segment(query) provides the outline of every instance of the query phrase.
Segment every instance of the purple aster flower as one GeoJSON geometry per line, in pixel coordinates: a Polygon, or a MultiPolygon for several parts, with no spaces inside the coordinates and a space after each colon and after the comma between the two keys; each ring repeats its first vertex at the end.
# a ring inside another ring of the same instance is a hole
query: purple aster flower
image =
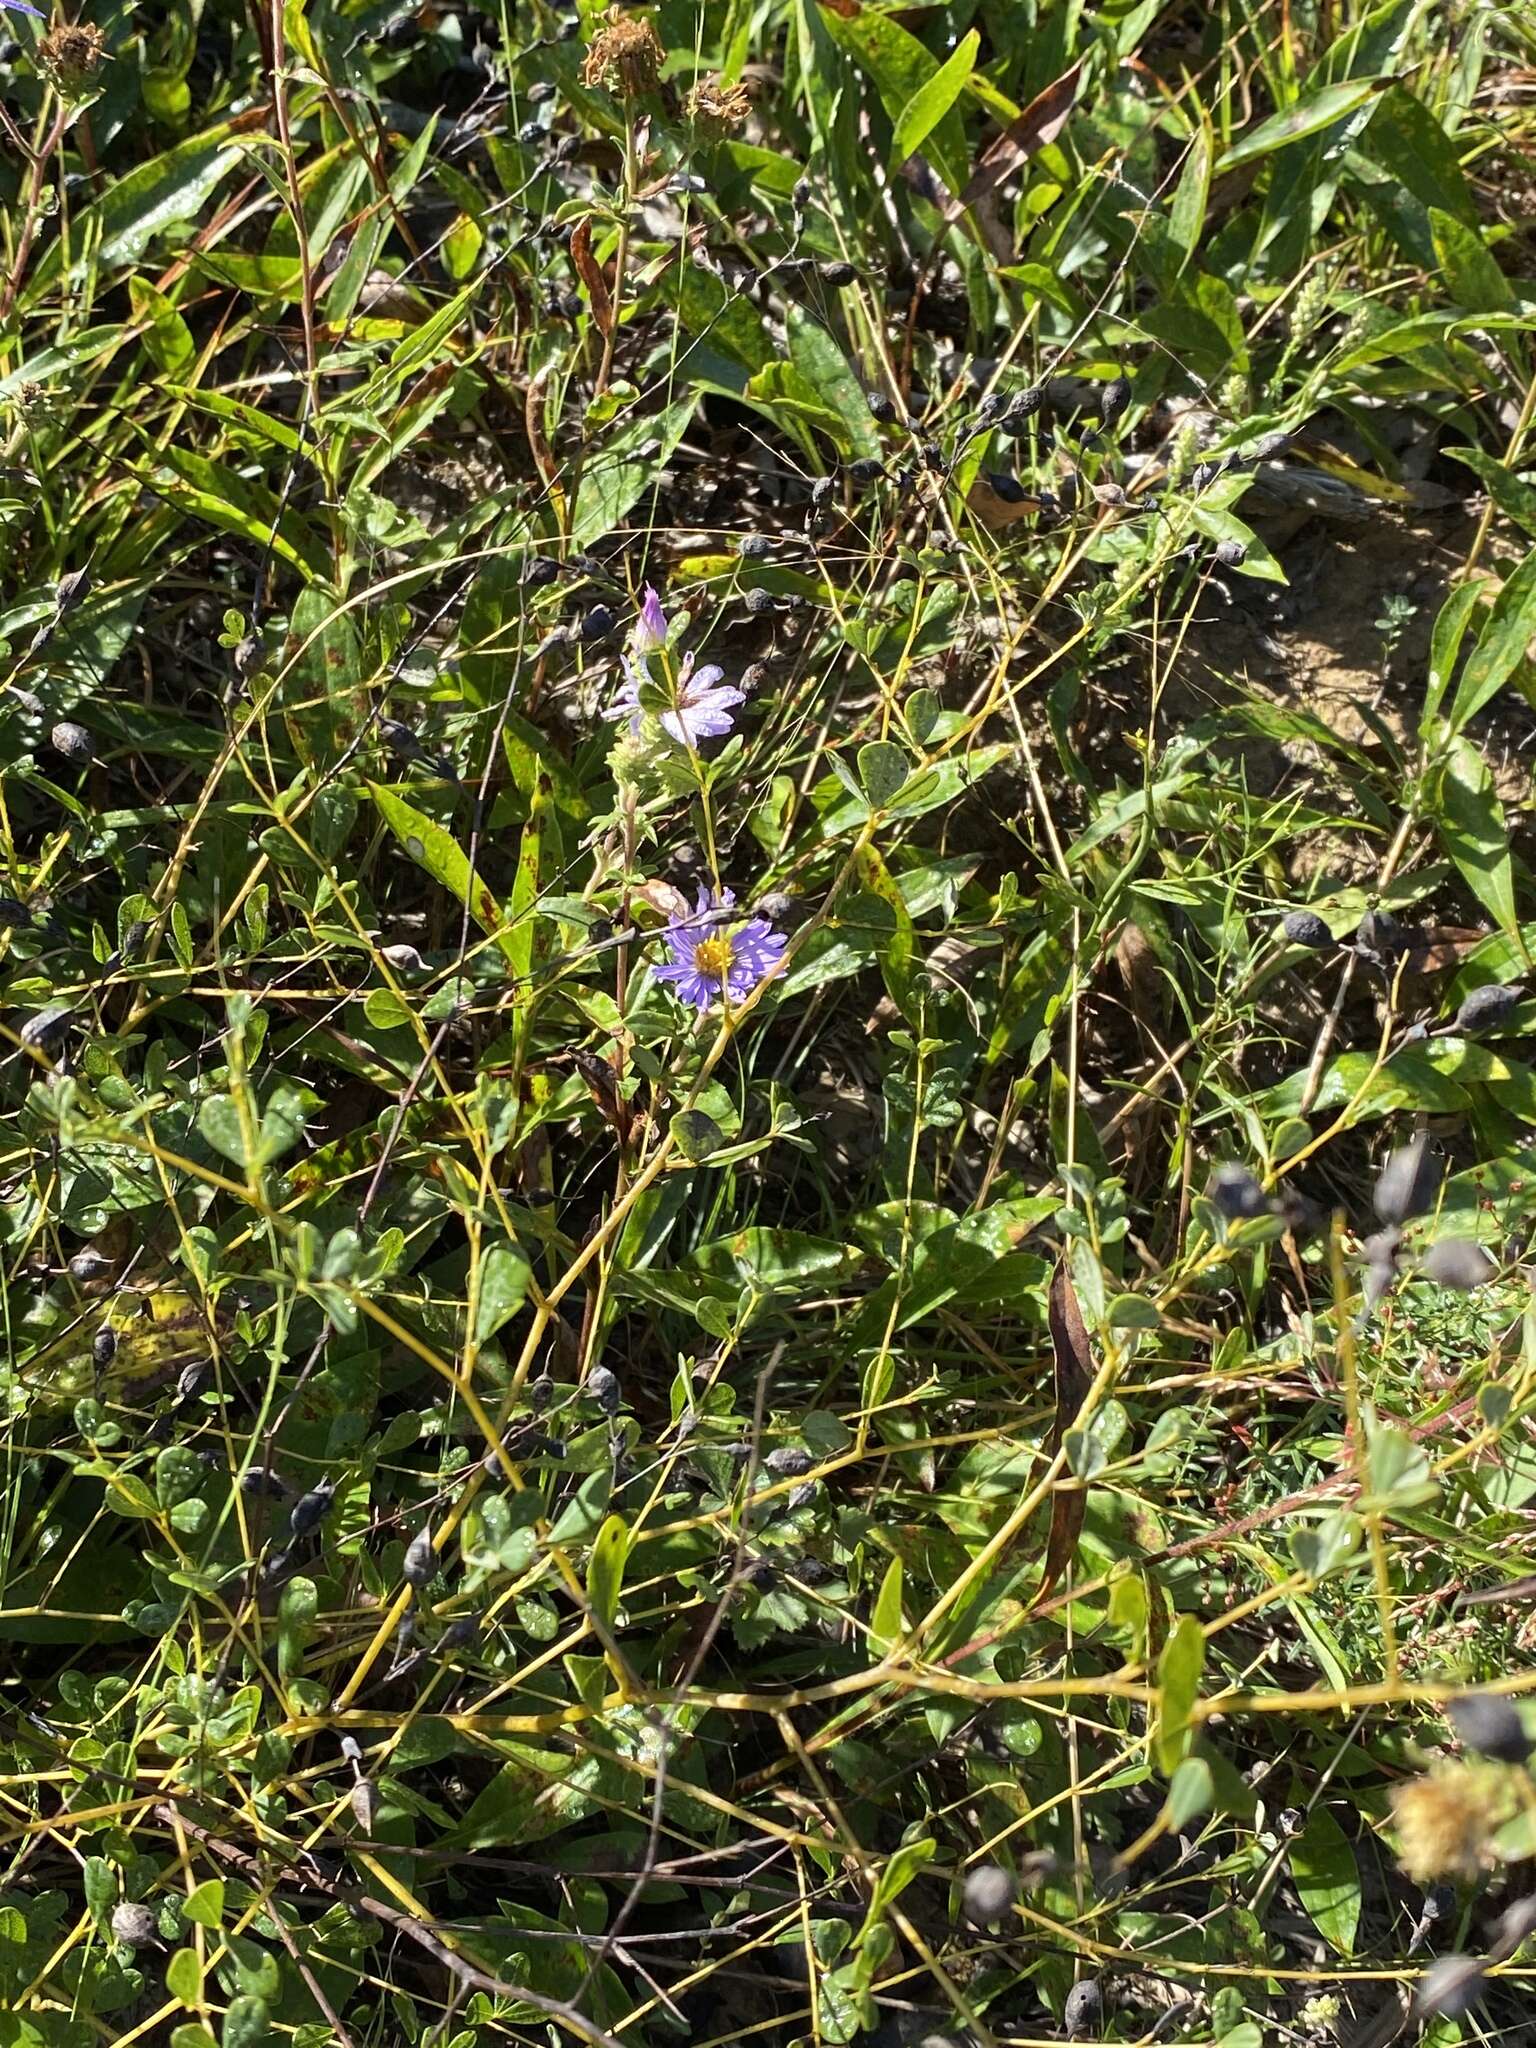
{"type": "MultiPolygon", "coordinates": [[[[671,689],[672,705],[658,714],[662,728],[679,744],[695,749],[701,740],[727,735],[734,725],[733,708],[745,700],[742,690],[722,683],[724,671],[715,664],[695,669],[695,656],[688,652],[673,675],[668,664],[664,687],[671,689]]],[[[639,692],[651,679],[645,665],[647,657],[666,649],[668,625],[657,591],[647,585],[643,604],[630,634],[628,650],[621,658],[625,680],[613,704],[604,713],[605,718],[629,717],[631,732],[639,732],[644,717],[639,692]]]]}
{"type": "Polygon", "coordinates": [[[789,941],[761,917],[734,923],[727,914],[736,901],[732,892],[724,889],[717,895],[707,887],[701,889],[694,914],[673,917],[665,935],[670,960],[652,969],[656,978],[671,985],[680,999],[705,1013],[723,996],[730,1003],[742,1003],[782,959],[789,941]]]}
{"type": "Polygon", "coordinates": [[[27,3],[27,0],[0,0],[0,9],[13,12],[19,12],[40,20],[46,20],[47,16],[41,10],[27,3]]]}
{"type": "Polygon", "coordinates": [[[631,651],[641,656],[664,648],[667,640],[668,622],[662,608],[660,597],[653,586],[646,585],[643,602],[630,636],[631,651]]]}

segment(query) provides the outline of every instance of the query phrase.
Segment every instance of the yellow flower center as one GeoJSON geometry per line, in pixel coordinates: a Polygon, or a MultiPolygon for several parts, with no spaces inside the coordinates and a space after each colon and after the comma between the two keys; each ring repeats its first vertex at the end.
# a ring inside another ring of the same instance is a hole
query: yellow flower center
{"type": "Polygon", "coordinates": [[[694,950],[694,964],[699,973],[718,982],[724,987],[733,961],[732,941],[728,935],[721,934],[700,940],[694,950]]]}

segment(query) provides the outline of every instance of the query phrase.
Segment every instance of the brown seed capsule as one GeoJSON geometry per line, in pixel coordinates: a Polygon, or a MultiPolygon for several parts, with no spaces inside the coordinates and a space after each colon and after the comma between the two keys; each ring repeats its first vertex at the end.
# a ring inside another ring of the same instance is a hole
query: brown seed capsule
{"type": "Polygon", "coordinates": [[[1008,1913],[1016,1895],[1016,1885],[1010,1873],[995,1864],[981,1864],[967,1872],[963,1883],[963,1906],[966,1917],[977,1927],[995,1926],[1008,1913]]]}
{"type": "Polygon", "coordinates": [[[359,1826],[365,1835],[372,1837],[375,1832],[380,1803],[377,1789],[372,1780],[365,1776],[359,1776],[352,1789],[349,1804],[359,1826]]]}
{"type": "Polygon", "coordinates": [[[114,1938],[128,1947],[136,1949],[153,1945],[159,1940],[157,1919],[153,1910],[144,1903],[124,1900],[114,1907],[110,1923],[114,1938]]]}
{"type": "Polygon", "coordinates": [[[55,723],[50,734],[50,744],[57,753],[67,760],[81,764],[87,763],[95,758],[96,752],[95,742],[87,729],[75,722],[66,720],[55,723]]]}

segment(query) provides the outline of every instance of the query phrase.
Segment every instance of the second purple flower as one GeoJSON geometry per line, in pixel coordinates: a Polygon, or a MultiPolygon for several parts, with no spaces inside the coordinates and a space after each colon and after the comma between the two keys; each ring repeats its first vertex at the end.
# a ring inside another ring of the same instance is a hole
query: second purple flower
{"type": "Polygon", "coordinates": [[[652,686],[670,698],[670,703],[656,714],[663,729],[680,745],[695,749],[702,740],[726,735],[733,729],[735,708],[745,700],[741,689],[721,683],[724,671],[714,664],[696,668],[693,652],[685,653],[674,673],[669,660],[662,660],[663,676],[657,680],[645,666],[649,656],[665,653],[668,625],[657,591],[648,586],[622,661],[625,680],[614,702],[603,715],[611,719],[628,716],[632,733],[640,730],[645,712],[640,699],[641,687],[652,686]]]}

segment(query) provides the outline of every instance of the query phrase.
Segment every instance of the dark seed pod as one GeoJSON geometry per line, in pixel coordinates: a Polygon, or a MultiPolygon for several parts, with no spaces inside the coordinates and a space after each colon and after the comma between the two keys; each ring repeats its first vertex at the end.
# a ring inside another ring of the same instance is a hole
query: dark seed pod
{"type": "Polygon", "coordinates": [[[895,418],[895,407],[892,401],[885,393],[872,391],[867,394],[868,410],[873,418],[879,423],[891,423],[895,418]]]}
{"type": "Polygon", "coordinates": [[[290,1527],[294,1538],[301,1537],[319,1525],[330,1510],[335,1494],[335,1485],[328,1480],[301,1496],[292,1509],[290,1517],[290,1527]]]}
{"type": "Polygon", "coordinates": [[[830,500],[836,488],[836,478],[830,475],[816,479],[811,488],[810,497],[813,508],[819,510],[825,507],[830,500]]]}
{"type": "Polygon", "coordinates": [[[396,942],[380,948],[380,956],[395,972],[412,974],[426,972],[428,964],[416,947],[405,942],[396,942]]]}
{"type": "Polygon", "coordinates": [[[587,1377],[584,1390],[589,1398],[595,1401],[604,1414],[612,1416],[617,1414],[622,1404],[622,1391],[617,1376],[609,1369],[600,1365],[592,1368],[587,1377]]]}
{"type": "Polygon", "coordinates": [[[381,737],[390,750],[405,759],[414,761],[426,758],[426,750],[421,742],[408,726],[395,719],[385,717],[378,720],[378,729],[381,737]]]}
{"type": "Polygon", "coordinates": [[[1221,462],[1203,461],[1196,464],[1190,473],[1189,486],[1192,491],[1199,492],[1208,487],[1221,473],[1222,466],[1221,462]]]}
{"type": "Polygon", "coordinates": [[[1244,461],[1254,463],[1270,460],[1284,453],[1289,445],[1290,436],[1282,430],[1272,432],[1262,437],[1244,452],[1244,461]]]}
{"type": "Polygon", "coordinates": [[[1366,913],[1356,930],[1355,943],[1357,950],[1368,959],[1382,965],[1393,964],[1408,951],[1411,941],[1409,933],[1397,918],[1386,910],[1374,910],[1366,913]]]}
{"type": "Polygon", "coordinates": [[[1456,1030],[1469,1034],[1495,1030],[1504,1024],[1524,996],[1524,989],[1516,985],[1489,984],[1471,991],[1458,1008],[1454,1021],[1456,1030]]]}
{"type": "Polygon", "coordinates": [[[541,80],[535,82],[528,87],[524,95],[527,104],[534,106],[546,103],[557,96],[558,86],[551,80],[541,80]]]}
{"type": "Polygon", "coordinates": [[[1324,919],[1315,912],[1307,909],[1298,909],[1287,913],[1282,922],[1282,930],[1285,937],[1291,943],[1319,950],[1331,948],[1334,942],[1330,929],[1324,919]]]}
{"type": "Polygon", "coordinates": [[[871,457],[858,459],[848,465],[847,475],[854,484],[862,488],[882,478],[886,473],[884,464],[877,458],[871,457]]]}
{"type": "Polygon", "coordinates": [[[743,536],[738,547],[739,556],[745,560],[760,560],[765,558],[772,552],[772,539],[765,534],[755,533],[743,536]]]}
{"type": "Polygon", "coordinates": [[[1497,1264],[1482,1246],[1468,1239],[1443,1239],[1429,1247],[1422,1261],[1423,1274],[1437,1285],[1457,1291],[1469,1292],[1492,1281],[1497,1275],[1497,1264]]]}
{"type": "Polygon", "coordinates": [[[438,1646],[439,1652],[448,1653],[469,1647],[479,1636],[482,1621],[478,1615],[467,1614],[458,1617],[447,1627],[439,1640],[438,1646]]]}
{"type": "Polygon", "coordinates": [[[1016,1895],[1016,1885],[1010,1873],[995,1864],[981,1864],[966,1872],[963,1884],[963,1909],[966,1917],[974,1926],[983,1927],[995,1925],[1009,1912],[1016,1895]]]}
{"type": "Polygon", "coordinates": [[[298,1570],[298,1560],[292,1549],[280,1549],[271,1552],[264,1558],[260,1570],[260,1578],[263,1583],[269,1585],[281,1584],[298,1570]]]}
{"type": "Polygon", "coordinates": [[[251,1466],[241,1478],[241,1491],[249,1497],[286,1498],[291,1490],[278,1474],[269,1471],[262,1466],[251,1466]]]}
{"type": "Polygon", "coordinates": [[[524,145],[532,145],[542,141],[545,133],[544,127],[536,118],[523,123],[517,131],[517,140],[524,145]]]}
{"type": "Polygon", "coordinates": [[[1085,1979],[1072,1987],[1064,2003],[1063,2018],[1066,2038],[1071,2041],[1090,2031],[1097,2032],[1102,2024],[1103,2001],[1100,1983],[1094,1979],[1085,1979]]]}
{"type": "Polygon", "coordinates": [[[605,605],[599,604],[593,606],[583,617],[580,624],[581,638],[586,641],[602,639],[612,634],[617,627],[617,618],[612,609],[605,605]]]}
{"type": "Polygon", "coordinates": [[[930,440],[922,444],[920,451],[923,466],[932,473],[942,473],[945,467],[944,451],[938,443],[930,440]]]}
{"type": "Polygon", "coordinates": [[[74,609],[86,599],[92,587],[91,574],[86,568],[64,575],[55,586],[54,601],[59,612],[66,613],[74,609]]]}
{"type": "Polygon", "coordinates": [[[1102,426],[1107,429],[1115,424],[1128,408],[1131,396],[1131,381],[1121,374],[1109,382],[1100,394],[1099,415],[1102,426]]]}
{"type": "Polygon", "coordinates": [[[561,573],[561,563],[548,555],[532,554],[525,558],[522,573],[522,582],[531,588],[544,587],[558,580],[561,573]]]}
{"type": "Polygon", "coordinates": [[[100,1280],[113,1271],[116,1262],[93,1247],[87,1247],[70,1258],[68,1265],[68,1270],[72,1278],[83,1284],[100,1280]]]}
{"type": "Polygon", "coordinates": [[[814,1461],[806,1450],[797,1446],[787,1446],[772,1451],[765,1460],[765,1466],[768,1471],[780,1477],[799,1477],[811,1469],[814,1461]]]}
{"type": "Polygon", "coordinates": [[[1447,1712],[1458,1738],[1468,1748],[1495,1761],[1518,1765],[1526,1762],[1536,1747],[1526,1729],[1524,1721],[1513,1701],[1501,1695],[1479,1691],[1448,1702],[1447,1712]]]}
{"type": "Polygon", "coordinates": [[[775,609],[775,601],[773,595],[766,590],[754,588],[746,592],[744,599],[745,608],[750,616],[759,617],[770,615],[775,609]]]}
{"type": "Polygon", "coordinates": [[[1227,568],[1240,567],[1247,560],[1247,549],[1245,544],[1235,539],[1227,539],[1219,542],[1215,550],[1214,559],[1218,565],[1227,568]]]}
{"type": "Polygon", "coordinates": [[[836,260],[818,264],[818,272],[823,281],[834,287],[844,287],[856,281],[858,274],[854,266],[846,261],[836,260]]]}
{"type": "Polygon", "coordinates": [[[796,210],[803,211],[813,198],[813,189],[809,180],[803,177],[796,181],[792,193],[792,201],[796,210]]]}
{"type": "Polygon", "coordinates": [[[121,1901],[112,1911],[110,1924],[113,1937],[127,1947],[137,1949],[150,1946],[158,1942],[158,1923],[155,1913],[148,1905],[141,1902],[121,1901]]]}
{"type": "Polygon", "coordinates": [[[1441,1165],[1430,1149],[1428,1138],[1422,1134],[1392,1154],[1382,1169],[1373,1192],[1373,1205],[1378,1216],[1384,1223],[1399,1225],[1430,1210],[1434,1204],[1441,1180],[1441,1165]]]}
{"type": "Polygon", "coordinates": [[[1011,396],[1006,393],[995,391],[986,396],[977,407],[973,423],[977,430],[988,428],[1006,414],[1012,402],[1011,396]]]}
{"type": "Polygon", "coordinates": [[[1209,1198],[1220,1214],[1229,1220],[1246,1220],[1269,1214],[1271,1206],[1270,1199],[1254,1176],[1238,1163],[1229,1163],[1217,1167],[1212,1176],[1208,1190],[1209,1198]]]}
{"type": "Polygon", "coordinates": [[[1002,422],[1007,430],[1016,433],[1022,429],[1028,421],[1040,411],[1044,398],[1043,386],[1030,386],[1013,397],[1002,422]]]}
{"type": "Polygon", "coordinates": [[[1005,504],[1022,504],[1028,501],[1031,494],[1016,478],[1000,472],[985,472],[985,481],[996,498],[1005,504]]]}
{"type": "Polygon", "coordinates": [[[103,1325],[96,1333],[92,1342],[92,1355],[93,1363],[97,1371],[103,1371],[110,1365],[118,1349],[118,1338],[111,1326],[103,1325]]]}
{"type": "Polygon", "coordinates": [[[1276,1821],[1277,1831],[1282,1839],[1291,1839],[1303,1832],[1306,1824],[1306,1816],[1300,1808],[1290,1806],[1280,1810],[1276,1821]]]}
{"type": "Polygon", "coordinates": [[[50,743],[55,752],[67,760],[82,764],[93,760],[96,755],[95,742],[87,729],[72,721],[60,721],[53,726],[50,735],[50,743]]]}
{"type": "Polygon", "coordinates": [[[807,1481],[794,1487],[786,1499],[786,1509],[792,1512],[810,1504],[818,1497],[820,1490],[818,1482],[807,1481]]]}
{"type": "Polygon", "coordinates": [[[1425,1971],[1415,1989],[1413,2003],[1415,2014],[1457,2020],[1466,2016],[1482,1997],[1486,1974],[1483,1964],[1471,1957],[1452,1955],[1436,1959],[1425,1971]]]}
{"type": "Polygon", "coordinates": [[[750,696],[766,688],[770,680],[767,665],[761,662],[755,662],[748,665],[742,672],[740,679],[740,686],[746,694],[750,696]]]}
{"type": "Polygon", "coordinates": [[[47,1051],[55,1048],[63,1041],[73,1021],[73,1011],[66,1006],[54,1006],[37,1013],[23,1022],[19,1029],[18,1036],[23,1047],[47,1051]]]}
{"type": "Polygon", "coordinates": [[[32,913],[28,905],[16,898],[8,896],[0,896],[0,924],[12,928],[24,928],[32,924],[32,913]]]}
{"type": "Polygon", "coordinates": [[[405,1551],[401,1569],[406,1583],[418,1590],[429,1583],[436,1574],[438,1567],[438,1557],[433,1544],[431,1527],[424,1527],[412,1540],[405,1551]]]}

